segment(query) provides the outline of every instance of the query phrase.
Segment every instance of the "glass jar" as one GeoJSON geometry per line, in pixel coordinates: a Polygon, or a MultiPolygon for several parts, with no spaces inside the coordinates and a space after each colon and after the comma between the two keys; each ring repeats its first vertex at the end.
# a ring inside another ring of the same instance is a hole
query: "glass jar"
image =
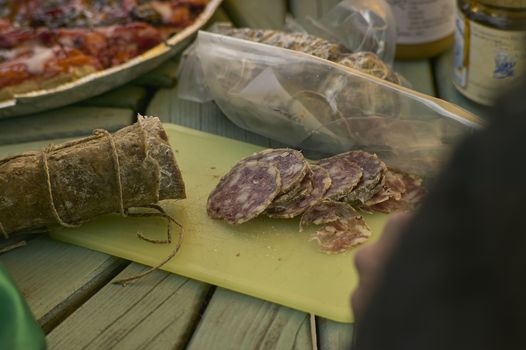
{"type": "Polygon", "coordinates": [[[493,105],[497,96],[523,77],[526,71],[526,0],[457,0],[458,9],[456,23],[454,63],[454,72],[453,81],[457,89],[464,95],[475,102],[485,105],[493,105]]]}
{"type": "Polygon", "coordinates": [[[396,59],[415,59],[432,57],[444,51],[453,45],[454,22],[455,14],[455,0],[386,0],[390,5],[394,17],[396,22],[397,36],[396,59]]]}

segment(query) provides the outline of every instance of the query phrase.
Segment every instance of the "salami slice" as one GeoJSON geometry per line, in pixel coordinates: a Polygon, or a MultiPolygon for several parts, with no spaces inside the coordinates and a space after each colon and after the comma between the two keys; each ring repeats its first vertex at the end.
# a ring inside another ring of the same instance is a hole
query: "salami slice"
{"type": "Polygon", "coordinates": [[[312,164],[311,171],[312,191],[307,195],[303,197],[297,197],[290,201],[290,202],[283,205],[274,206],[267,211],[267,216],[274,218],[292,218],[301,214],[307,209],[321,201],[324,197],[325,194],[331,185],[331,179],[329,173],[323,168],[312,164]]]}
{"type": "Polygon", "coordinates": [[[357,165],[362,169],[363,175],[358,184],[350,194],[346,196],[346,200],[351,203],[363,204],[381,190],[384,183],[384,176],[387,169],[386,165],[374,154],[369,153],[362,151],[352,151],[335,156],[343,158],[357,165]]]}
{"type": "Polygon", "coordinates": [[[327,224],[315,233],[311,238],[311,240],[316,241],[323,252],[330,254],[335,254],[344,252],[368,240],[371,235],[370,229],[360,215],[349,219],[340,219],[327,224]]]}
{"type": "Polygon", "coordinates": [[[377,203],[368,207],[370,209],[377,212],[387,213],[391,213],[395,211],[415,209],[426,194],[426,190],[423,185],[423,181],[421,177],[409,174],[396,170],[397,171],[391,170],[397,173],[400,177],[404,185],[405,191],[402,193],[401,198],[392,197],[385,201],[377,203]]]}
{"type": "Polygon", "coordinates": [[[296,185],[287,192],[279,195],[276,198],[270,206],[277,205],[284,205],[292,200],[297,197],[303,197],[307,195],[311,192],[313,187],[311,179],[312,175],[311,171],[309,166],[306,174],[302,180],[296,185]]]}
{"type": "Polygon", "coordinates": [[[402,200],[405,204],[407,209],[415,209],[420,203],[427,192],[423,184],[423,180],[420,176],[404,173],[402,173],[402,179],[406,187],[406,191],[403,196],[402,200]]]}
{"type": "Polygon", "coordinates": [[[282,149],[268,149],[254,154],[240,161],[237,165],[242,165],[248,162],[256,161],[269,164],[276,167],[279,170],[281,179],[281,188],[279,193],[285,193],[301,182],[308,170],[308,165],[300,151],[284,148],[282,149]]]}
{"type": "Polygon", "coordinates": [[[281,187],[281,182],[280,173],[277,167],[259,162],[254,161],[236,165],[228,174],[221,179],[216,187],[209,196],[207,204],[207,212],[210,217],[216,219],[223,219],[231,224],[241,224],[254,218],[263,212],[277,196],[281,187]]]}
{"type": "Polygon", "coordinates": [[[367,207],[384,202],[390,199],[397,201],[401,200],[402,196],[406,191],[406,187],[403,178],[403,174],[397,171],[392,169],[388,169],[385,174],[385,179],[384,183],[383,188],[367,201],[366,200],[365,206],[367,207]]]}
{"type": "Polygon", "coordinates": [[[311,224],[320,225],[333,222],[342,219],[350,219],[357,216],[360,216],[357,211],[348,204],[343,202],[339,202],[331,200],[324,200],[305,211],[300,221],[300,232],[302,232],[303,228],[311,224]]]}
{"type": "Polygon", "coordinates": [[[317,164],[329,172],[332,182],[331,186],[325,195],[326,198],[331,199],[338,200],[349,194],[359,183],[363,174],[362,170],[359,166],[344,159],[336,156],[318,161],[317,164]]]}

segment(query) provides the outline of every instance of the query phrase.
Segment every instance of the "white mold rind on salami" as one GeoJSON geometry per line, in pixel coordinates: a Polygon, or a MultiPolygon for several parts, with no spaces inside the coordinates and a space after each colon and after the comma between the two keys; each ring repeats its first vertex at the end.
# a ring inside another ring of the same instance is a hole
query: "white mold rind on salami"
{"type": "Polygon", "coordinates": [[[292,218],[301,214],[310,207],[323,200],[325,194],[331,185],[331,179],[329,173],[321,167],[315,165],[311,166],[311,173],[312,171],[311,179],[313,187],[311,192],[303,198],[297,197],[285,205],[279,206],[274,206],[266,212],[269,217],[276,218],[292,218]]]}
{"type": "Polygon", "coordinates": [[[260,162],[252,161],[237,165],[227,174],[221,179],[216,187],[209,196],[207,206],[208,215],[212,218],[217,219],[223,219],[231,224],[241,224],[254,218],[265,211],[281,190],[281,181],[279,169],[272,165],[260,162]]]}
{"type": "Polygon", "coordinates": [[[282,149],[268,149],[254,154],[240,161],[237,166],[239,166],[249,162],[256,161],[274,166],[279,170],[281,179],[281,185],[280,194],[287,192],[302,181],[308,170],[308,165],[300,151],[284,148],[282,149]]]}

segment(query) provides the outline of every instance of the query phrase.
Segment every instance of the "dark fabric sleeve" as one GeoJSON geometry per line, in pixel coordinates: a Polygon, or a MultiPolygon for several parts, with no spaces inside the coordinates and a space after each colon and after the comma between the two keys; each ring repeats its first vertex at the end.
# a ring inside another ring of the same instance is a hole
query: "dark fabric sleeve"
{"type": "Polygon", "coordinates": [[[461,144],[444,170],[400,242],[388,264],[380,287],[374,294],[366,312],[358,323],[355,349],[363,350],[376,349],[404,350],[419,349],[526,349],[526,87],[521,87],[516,93],[503,99],[494,113],[489,127],[469,137],[461,144]]]}

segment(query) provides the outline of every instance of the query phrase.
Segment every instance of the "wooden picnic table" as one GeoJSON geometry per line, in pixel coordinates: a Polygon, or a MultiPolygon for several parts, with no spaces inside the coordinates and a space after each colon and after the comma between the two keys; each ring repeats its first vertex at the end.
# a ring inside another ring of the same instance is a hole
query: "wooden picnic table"
{"type": "MultiPolygon", "coordinates": [[[[308,314],[162,271],[156,271],[134,285],[125,288],[109,283],[115,279],[120,279],[145,270],[144,266],[105,254],[53,240],[45,235],[26,236],[27,245],[0,256],[0,263],[4,265],[15,281],[47,336],[49,349],[105,348],[198,349],[310,349],[315,335],[320,349],[349,349],[353,326],[316,317],[316,329],[311,329],[311,318],[308,314]]],[[[95,98],[55,110],[27,116],[0,120],[0,144],[13,144],[41,140],[86,135],[96,128],[114,130],[133,123],[137,113],[158,116],[164,121],[268,147],[275,143],[266,138],[241,129],[229,121],[213,103],[200,104],[178,99],[176,77],[177,59],[172,59],[153,71],[126,85],[95,98]]],[[[281,0],[225,0],[214,20],[228,20],[239,26],[282,28],[287,11],[301,19],[306,15],[318,17],[332,7],[339,0],[291,0],[287,3],[281,0]]],[[[451,51],[430,60],[396,62],[395,69],[407,78],[416,90],[451,101],[483,117],[487,111],[468,101],[455,91],[451,82],[451,51]]]]}

